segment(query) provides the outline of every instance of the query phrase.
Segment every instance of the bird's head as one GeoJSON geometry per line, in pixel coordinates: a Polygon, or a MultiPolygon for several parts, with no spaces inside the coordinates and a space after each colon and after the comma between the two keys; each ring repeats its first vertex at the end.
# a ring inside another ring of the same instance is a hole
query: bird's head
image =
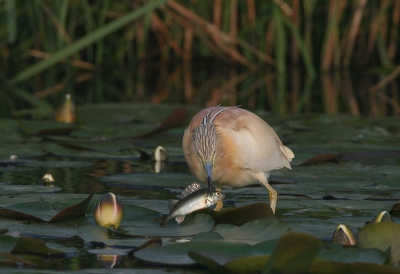
{"type": "Polygon", "coordinates": [[[201,123],[195,130],[193,135],[193,139],[196,149],[199,160],[204,168],[207,181],[209,188],[209,193],[212,194],[212,170],[217,152],[217,146],[218,136],[214,122],[215,118],[221,113],[230,109],[235,108],[240,106],[230,107],[226,107],[219,110],[211,116],[211,113],[219,107],[219,106],[212,108],[204,117],[201,123]]]}
{"type": "Polygon", "coordinates": [[[204,123],[202,122],[199,126],[194,132],[193,139],[194,137],[194,142],[199,160],[204,168],[205,173],[207,180],[209,188],[209,192],[212,193],[212,169],[214,162],[216,154],[217,146],[217,135],[215,129],[214,123],[204,123]]]}

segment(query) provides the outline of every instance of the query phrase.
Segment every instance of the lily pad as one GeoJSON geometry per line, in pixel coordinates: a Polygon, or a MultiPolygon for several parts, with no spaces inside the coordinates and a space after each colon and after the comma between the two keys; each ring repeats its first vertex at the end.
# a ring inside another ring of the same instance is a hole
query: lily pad
{"type": "MultiPolygon", "coordinates": [[[[58,192],[63,188],[53,186],[33,185],[24,185],[4,184],[0,184],[0,194],[14,194],[29,193],[51,193],[58,192]]],[[[1,201],[0,204],[4,204],[1,201]]]]}
{"type": "Polygon", "coordinates": [[[262,273],[299,273],[306,272],[313,262],[320,249],[323,246],[320,240],[314,237],[303,233],[291,232],[280,238],[272,255],[262,273]]]}
{"type": "Polygon", "coordinates": [[[51,205],[47,202],[30,202],[11,205],[7,207],[0,208],[0,216],[4,218],[10,218],[28,220],[32,220],[42,222],[59,222],[79,217],[84,216],[87,208],[93,195],[93,193],[83,201],[75,205],[66,208],[58,212],[53,210],[51,205]]]}
{"type": "Polygon", "coordinates": [[[201,232],[207,232],[212,230],[214,226],[214,222],[210,216],[205,214],[198,214],[194,216],[187,216],[182,224],[178,226],[175,222],[170,222],[161,228],[159,222],[155,221],[151,222],[138,221],[125,222],[121,227],[127,234],[132,235],[152,237],[175,237],[192,236],[197,234],[201,232]]]}
{"type": "Polygon", "coordinates": [[[194,241],[170,245],[168,246],[157,248],[151,248],[135,252],[135,257],[140,260],[150,263],[172,266],[187,266],[194,265],[196,262],[188,256],[188,252],[192,251],[199,252],[211,252],[214,254],[234,254],[237,256],[241,256],[249,254],[252,248],[251,245],[246,244],[215,240],[194,241]]]}
{"type": "Polygon", "coordinates": [[[127,174],[126,173],[122,174],[118,174],[99,178],[102,182],[107,184],[112,183],[120,183],[121,186],[142,188],[151,187],[169,188],[170,187],[179,187],[184,188],[197,180],[193,175],[186,173],[131,173],[127,174]]]}
{"type": "Polygon", "coordinates": [[[0,235],[0,253],[3,252],[10,252],[13,250],[17,243],[18,242],[18,238],[7,235],[0,235]]]}
{"type": "Polygon", "coordinates": [[[362,249],[369,248],[376,248],[384,252],[390,251],[391,257],[391,261],[394,263],[398,263],[400,260],[400,225],[392,222],[382,222],[378,223],[372,223],[367,225],[359,230],[357,237],[357,246],[362,249]]]}
{"type": "Polygon", "coordinates": [[[21,130],[28,134],[33,135],[40,135],[38,136],[47,135],[64,135],[68,134],[77,127],[74,125],[63,123],[58,123],[53,121],[45,120],[22,120],[19,122],[21,130]]]}
{"type": "Polygon", "coordinates": [[[136,150],[132,150],[117,152],[119,151],[113,152],[104,152],[88,150],[82,150],[67,148],[54,143],[48,143],[43,146],[44,150],[54,155],[59,156],[63,156],[73,158],[89,158],[112,159],[137,159],[140,155],[136,150]]]}
{"type": "Polygon", "coordinates": [[[260,203],[254,203],[247,205],[239,207],[232,208],[220,211],[215,211],[207,208],[196,212],[197,213],[204,213],[210,215],[213,219],[216,224],[226,224],[241,225],[249,222],[255,220],[269,218],[273,218],[274,216],[273,212],[268,203],[258,202],[260,203]]]}
{"type": "Polygon", "coordinates": [[[225,240],[232,241],[238,241],[243,242],[250,243],[254,244],[263,241],[270,240],[278,238],[290,230],[289,224],[276,218],[270,218],[266,219],[255,220],[247,223],[239,227],[232,225],[224,224],[220,224],[215,227],[212,231],[219,233],[225,240]]]}

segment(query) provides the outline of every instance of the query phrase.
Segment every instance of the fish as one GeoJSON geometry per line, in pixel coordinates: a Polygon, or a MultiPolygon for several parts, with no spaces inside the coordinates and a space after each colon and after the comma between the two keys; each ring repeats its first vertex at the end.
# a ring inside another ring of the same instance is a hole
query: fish
{"type": "Polygon", "coordinates": [[[189,186],[183,191],[181,200],[171,200],[169,204],[170,210],[169,214],[164,217],[160,225],[163,226],[171,219],[175,218],[178,225],[183,222],[186,215],[191,213],[194,211],[209,207],[224,199],[225,198],[225,194],[219,191],[215,191],[210,194],[208,189],[198,188],[199,184],[195,183],[196,185],[193,184],[189,186]]]}

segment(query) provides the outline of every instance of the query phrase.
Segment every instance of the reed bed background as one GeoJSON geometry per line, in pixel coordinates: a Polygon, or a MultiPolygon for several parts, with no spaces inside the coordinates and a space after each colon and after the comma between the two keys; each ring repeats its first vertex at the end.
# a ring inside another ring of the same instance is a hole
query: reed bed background
{"type": "Polygon", "coordinates": [[[100,1],[0,0],[0,116],[9,116],[19,109],[32,107],[46,109],[53,108],[66,93],[72,93],[78,103],[113,101],[140,101],[214,105],[220,102],[233,105],[239,103],[249,108],[260,108],[279,113],[299,113],[321,111],[332,113],[345,112],[374,115],[400,115],[398,80],[400,69],[399,43],[400,1],[380,0],[330,0],[287,0],[262,1],[248,0],[198,0],[184,1],[150,0],[100,1]]]}

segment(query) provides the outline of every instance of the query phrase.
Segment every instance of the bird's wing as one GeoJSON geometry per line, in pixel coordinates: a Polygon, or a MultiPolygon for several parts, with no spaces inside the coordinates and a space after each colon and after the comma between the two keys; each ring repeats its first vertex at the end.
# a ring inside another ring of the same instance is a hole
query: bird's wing
{"type": "Polygon", "coordinates": [[[268,172],[268,171],[285,167],[291,169],[290,160],[295,157],[293,153],[288,147],[284,146],[275,132],[269,125],[256,115],[252,115],[250,116],[243,116],[244,120],[236,129],[235,135],[236,141],[240,149],[240,152],[243,156],[245,167],[257,172],[268,172]],[[247,122],[245,118],[249,118],[247,122]]]}

